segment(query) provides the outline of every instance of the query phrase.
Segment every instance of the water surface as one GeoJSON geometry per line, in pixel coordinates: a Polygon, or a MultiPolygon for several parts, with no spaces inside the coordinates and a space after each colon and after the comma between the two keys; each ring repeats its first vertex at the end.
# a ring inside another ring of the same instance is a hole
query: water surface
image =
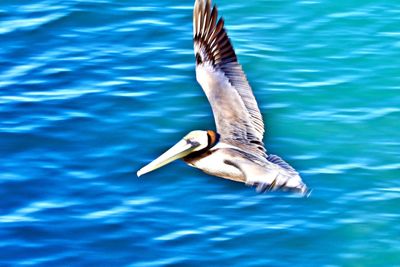
{"type": "Polygon", "coordinates": [[[214,129],[210,107],[195,78],[192,42],[192,1],[153,0],[147,1],[85,0],[75,1],[0,1],[0,194],[0,265],[81,266],[202,266],[391,266],[400,264],[400,211],[400,93],[400,9],[397,1],[329,1],[325,0],[283,1],[258,1],[219,0],[218,5],[239,58],[254,90],[266,123],[266,147],[272,153],[280,155],[297,168],[314,193],[307,199],[285,194],[256,194],[253,188],[209,176],[178,161],[140,179],[136,178],[136,171],[193,129],[214,129]]]}

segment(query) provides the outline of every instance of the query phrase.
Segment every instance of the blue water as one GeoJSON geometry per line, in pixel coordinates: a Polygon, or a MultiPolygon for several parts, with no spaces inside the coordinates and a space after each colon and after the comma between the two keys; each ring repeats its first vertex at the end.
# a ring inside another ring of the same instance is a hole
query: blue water
{"type": "Polygon", "coordinates": [[[302,0],[262,1],[218,0],[219,9],[226,21],[227,29],[256,96],[266,122],[266,146],[270,152],[280,155],[298,169],[304,180],[314,190],[310,198],[301,198],[288,194],[257,194],[253,188],[207,175],[178,161],[139,179],[135,172],[193,129],[214,129],[210,107],[195,79],[192,43],[192,1],[154,0],[150,1],[76,0],[0,1],[0,266],[43,266],[400,266],[400,30],[400,7],[397,0],[388,1],[302,0]]]}

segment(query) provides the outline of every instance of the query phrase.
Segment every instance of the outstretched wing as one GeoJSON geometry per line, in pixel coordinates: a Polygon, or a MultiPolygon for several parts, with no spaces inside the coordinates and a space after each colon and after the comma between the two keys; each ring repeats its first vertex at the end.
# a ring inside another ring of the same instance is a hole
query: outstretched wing
{"type": "Polygon", "coordinates": [[[217,130],[223,141],[255,152],[265,157],[265,149],[262,141],[264,132],[264,125],[260,111],[250,86],[240,64],[238,62],[236,55],[229,38],[224,28],[224,21],[222,18],[218,19],[218,13],[216,5],[211,9],[211,0],[196,0],[194,9],[193,20],[194,48],[196,60],[196,74],[197,80],[202,87],[211,105],[213,112],[217,130]]]}

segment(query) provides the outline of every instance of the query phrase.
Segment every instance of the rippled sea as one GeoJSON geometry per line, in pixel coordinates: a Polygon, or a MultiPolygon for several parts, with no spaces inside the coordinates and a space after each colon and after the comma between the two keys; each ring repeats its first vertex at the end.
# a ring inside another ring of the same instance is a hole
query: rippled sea
{"type": "Polygon", "coordinates": [[[149,1],[103,0],[31,1],[0,1],[0,266],[378,266],[400,266],[400,7],[398,1],[258,0],[218,0],[219,9],[226,21],[227,29],[256,96],[266,122],[266,147],[272,153],[280,155],[298,169],[305,181],[314,190],[308,199],[286,194],[257,194],[253,188],[207,175],[178,161],[139,179],[135,172],[193,129],[214,129],[211,109],[195,77],[192,44],[192,1],[153,0],[149,1]]]}

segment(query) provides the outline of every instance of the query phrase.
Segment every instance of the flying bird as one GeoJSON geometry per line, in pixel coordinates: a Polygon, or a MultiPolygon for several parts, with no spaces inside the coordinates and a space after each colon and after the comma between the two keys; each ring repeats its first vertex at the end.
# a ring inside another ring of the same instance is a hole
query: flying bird
{"type": "Polygon", "coordinates": [[[177,159],[183,159],[188,165],[200,169],[208,174],[244,183],[256,187],[258,191],[270,191],[275,190],[292,191],[307,195],[308,191],[298,172],[278,156],[267,153],[263,143],[264,127],[262,116],[245,74],[239,63],[231,42],[224,27],[224,18],[218,18],[217,5],[212,6],[211,0],[196,0],[193,13],[193,31],[194,51],[196,63],[196,79],[201,86],[211,106],[216,126],[216,131],[210,130],[205,131],[199,130],[192,131],[176,144],[152,162],[140,169],[137,173],[138,177],[163,166],[177,159]]]}

